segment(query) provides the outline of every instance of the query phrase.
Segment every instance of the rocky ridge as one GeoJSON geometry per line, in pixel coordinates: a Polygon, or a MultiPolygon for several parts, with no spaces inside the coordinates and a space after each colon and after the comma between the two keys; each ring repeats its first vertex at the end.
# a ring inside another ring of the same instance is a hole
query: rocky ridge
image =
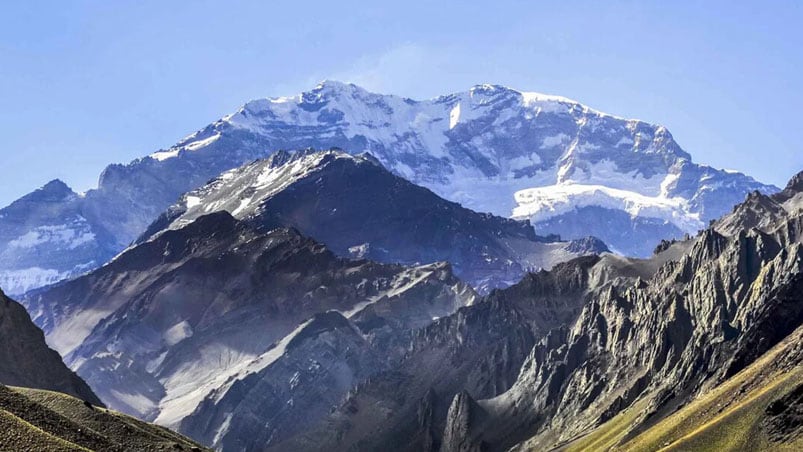
{"type": "Polygon", "coordinates": [[[353,156],[341,150],[318,151],[304,150],[293,152],[279,151],[268,159],[256,161],[225,173],[199,189],[187,193],[156,220],[139,240],[144,241],[164,231],[186,225],[202,215],[223,209],[241,220],[266,230],[278,227],[291,227],[323,243],[331,250],[341,256],[408,265],[445,261],[451,262],[457,276],[482,292],[515,283],[528,271],[551,267],[556,263],[581,255],[609,251],[600,240],[592,238],[562,242],[558,236],[538,237],[529,223],[474,212],[446,200],[389,172],[370,155],[353,156]]]}

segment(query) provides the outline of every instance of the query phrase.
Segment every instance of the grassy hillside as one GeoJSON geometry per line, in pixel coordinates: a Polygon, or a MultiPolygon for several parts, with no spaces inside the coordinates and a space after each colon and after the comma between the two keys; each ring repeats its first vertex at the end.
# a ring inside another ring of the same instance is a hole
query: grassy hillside
{"type": "Polygon", "coordinates": [[[0,385],[0,451],[38,450],[57,451],[155,451],[159,450],[190,451],[204,450],[201,446],[169,430],[137,420],[131,417],[95,406],[70,396],[50,391],[8,387],[0,385]]]}

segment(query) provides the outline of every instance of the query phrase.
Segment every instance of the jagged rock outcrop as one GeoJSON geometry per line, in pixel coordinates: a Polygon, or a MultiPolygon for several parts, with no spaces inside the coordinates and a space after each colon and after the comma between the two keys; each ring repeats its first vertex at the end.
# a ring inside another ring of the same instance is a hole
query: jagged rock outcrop
{"type": "Polygon", "coordinates": [[[634,425],[649,425],[693,399],[696,395],[736,374],[803,323],[803,247],[800,242],[801,216],[798,210],[787,210],[791,202],[780,197],[768,200],[752,195],[734,211],[746,228],[735,231],[737,222],[728,217],[691,240],[681,258],[663,264],[649,280],[623,283],[615,280],[595,290],[576,322],[554,331],[537,345],[523,368],[519,380],[507,393],[477,403],[490,413],[481,425],[474,425],[468,437],[493,445],[495,451],[523,443],[525,448],[549,448],[587,432],[637,401],[647,406],[634,425]],[[764,220],[768,205],[777,205],[775,222],[755,224],[754,219],[764,220]],[[715,230],[727,224],[728,237],[715,230]],[[751,208],[760,210],[752,216],[751,208]]]}
{"type": "MultiPolygon", "coordinates": [[[[589,256],[558,265],[550,272],[544,271],[528,275],[519,283],[505,290],[495,291],[481,302],[439,319],[430,325],[412,332],[400,360],[388,366],[386,370],[357,385],[326,420],[307,432],[275,445],[272,450],[317,450],[336,449],[377,450],[388,444],[398,445],[402,450],[419,451],[436,451],[450,447],[451,441],[462,429],[449,426],[449,410],[455,398],[462,393],[473,398],[486,398],[504,392],[515,383],[521,367],[538,339],[555,326],[568,322],[579,314],[587,290],[606,278],[597,268],[605,258],[589,256]],[[421,421],[422,410],[427,413],[426,422],[421,421]]],[[[378,342],[386,350],[393,350],[387,343],[378,342]]]]}
{"type": "Polygon", "coordinates": [[[480,421],[478,418],[482,413],[480,408],[472,398],[466,391],[462,391],[455,396],[447,415],[446,426],[444,430],[443,441],[441,452],[481,452],[484,448],[484,444],[473,441],[470,435],[472,425],[480,421]]]}

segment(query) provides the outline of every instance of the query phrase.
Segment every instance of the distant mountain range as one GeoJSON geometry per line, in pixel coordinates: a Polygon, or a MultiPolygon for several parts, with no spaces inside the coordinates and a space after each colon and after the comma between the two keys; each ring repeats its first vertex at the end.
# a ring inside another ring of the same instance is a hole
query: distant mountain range
{"type": "Polygon", "coordinates": [[[29,293],[24,302],[52,344],[109,405],[175,429],[220,450],[378,450],[393,444],[399,450],[422,451],[540,450],[561,447],[571,450],[654,449],[671,445],[757,450],[801,447],[803,424],[798,421],[803,391],[803,302],[803,173],[793,178],[784,190],[769,196],[756,191],[693,238],[662,242],[648,260],[610,254],[582,256],[526,276],[516,284],[481,297],[444,263],[413,267],[342,258],[293,229],[268,223],[292,217],[255,174],[300,193],[295,202],[306,199],[303,180],[328,186],[325,173],[336,168],[382,169],[369,159],[332,151],[278,156],[232,171],[185,197],[152,226],[148,234],[108,264],[74,280],[29,293]],[[277,217],[264,216],[260,206],[244,202],[240,191],[223,188],[242,188],[266,206],[277,201],[277,217]],[[214,207],[218,201],[244,206],[240,219],[214,207]]]}
{"type": "Polygon", "coordinates": [[[168,148],[124,165],[111,165],[102,172],[97,189],[79,195],[57,180],[0,210],[0,285],[15,295],[101,266],[142,234],[151,222],[187,192],[198,188],[222,173],[283,149],[338,147],[354,155],[368,152],[393,173],[477,212],[531,220],[538,235],[560,234],[565,240],[596,236],[613,250],[629,255],[648,256],[659,240],[693,233],[729,210],[749,192],[771,193],[778,190],[743,175],[695,164],[662,126],[610,116],[565,98],[518,91],[494,85],[478,85],[468,91],[422,101],[371,93],[353,85],[328,81],[298,96],[253,101],[168,148]]]}

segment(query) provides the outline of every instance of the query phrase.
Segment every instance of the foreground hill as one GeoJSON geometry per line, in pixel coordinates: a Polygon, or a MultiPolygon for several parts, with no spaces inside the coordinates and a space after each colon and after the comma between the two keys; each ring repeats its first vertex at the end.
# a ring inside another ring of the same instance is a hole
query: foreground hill
{"type": "Polygon", "coordinates": [[[154,219],[182,195],[224,172],[282,149],[339,147],[356,153],[371,152],[388,170],[474,211],[531,219],[539,235],[557,233],[568,239],[596,236],[622,254],[647,256],[659,240],[697,231],[755,190],[767,193],[778,190],[744,175],[696,164],[662,126],[605,114],[566,98],[516,90],[494,85],[478,85],[469,90],[422,101],[369,92],[354,85],[326,81],[310,91],[289,97],[254,100],[166,149],[124,165],[110,165],[101,173],[97,189],[78,195],[57,180],[0,211],[0,284],[13,294],[82,273],[103,263],[130,244],[154,219]]]}
{"type": "Polygon", "coordinates": [[[171,431],[88,403],[64,394],[36,389],[13,388],[0,385],[0,450],[5,451],[110,451],[150,451],[169,450],[200,451],[206,449],[194,442],[171,431]]]}

